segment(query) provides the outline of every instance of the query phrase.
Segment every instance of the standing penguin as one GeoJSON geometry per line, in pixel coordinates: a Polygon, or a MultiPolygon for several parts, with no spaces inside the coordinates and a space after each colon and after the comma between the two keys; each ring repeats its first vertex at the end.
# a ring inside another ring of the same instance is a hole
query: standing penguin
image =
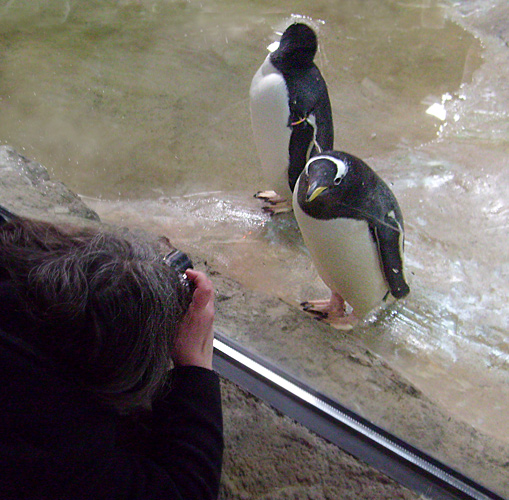
{"type": "Polygon", "coordinates": [[[332,292],[329,300],[302,303],[304,309],[328,319],[337,328],[348,329],[378,305],[387,300],[404,298],[409,292],[403,270],[404,229],[402,215],[397,200],[387,185],[371,168],[358,158],[343,152],[327,151],[310,159],[298,180],[293,195],[294,212],[306,245],[320,276],[332,292]],[[347,316],[345,312],[345,300],[354,311],[347,316]]]}
{"type": "Polygon", "coordinates": [[[326,84],[319,70],[313,61],[318,47],[316,34],[308,25],[301,23],[294,23],[287,28],[281,37],[278,48],[268,55],[252,79],[250,90],[251,118],[255,144],[266,178],[271,180],[274,191],[259,192],[256,196],[269,202],[273,207],[265,210],[272,213],[290,210],[284,208],[284,201],[290,198],[296,182],[309,157],[323,150],[333,149],[333,125],[331,107],[326,84]]]}

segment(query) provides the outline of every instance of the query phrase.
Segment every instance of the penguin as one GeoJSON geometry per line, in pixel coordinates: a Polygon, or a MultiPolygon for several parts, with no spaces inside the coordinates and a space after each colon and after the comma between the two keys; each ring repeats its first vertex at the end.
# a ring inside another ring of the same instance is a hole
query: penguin
{"type": "Polygon", "coordinates": [[[16,219],[18,217],[2,206],[0,204],[0,226],[9,222],[16,219]]]}
{"type": "Polygon", "coordinates": [[[403,266],[404,238],[404,226],[403,217],[397,200],[387,184],[361,159],[344,152],[327,151],[311,158],[307,163],[296,184],[293,196],[294,213],[305,243],[320,276],[331,291],[331,299],[302,303],[304,310],[318,315],[340,329],[349,329],[376,307],[384,303],[405,297],[410,290],[405,278],[403,266]],[[354,310],[346,315],[345,301],[354,310]]]}
{"type": "Polygon", "coordinates": [[[250,102],[251,120],[255,144],[265,176],[273,183],[273,191],[259,191],[255,196],[270,203],[264,210],[272,214],[291,210],[291,196],[296,182],[308,159],[316,153],[333,148],[334,134],[331,106],[326,83],[320,71],[313,61],[318,47],[317,36],[311,27],[303,23],[293,23],[285,30],[276,49],[268,55],[253,77],[250,88],[250,102]]]}

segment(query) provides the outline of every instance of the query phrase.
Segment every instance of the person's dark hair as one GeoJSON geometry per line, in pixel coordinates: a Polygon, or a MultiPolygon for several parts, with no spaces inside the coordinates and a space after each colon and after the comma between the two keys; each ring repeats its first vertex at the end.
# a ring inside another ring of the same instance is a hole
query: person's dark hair
{"type": "Polygon", "coordinates": [[[72,378],[109,405],[123,412],[148,404],[164,385],[171,367],[171,353],[178,331],[178,326],[189,305],[191,298],[189,289],[184,286],[178,272],[164,262],[159,247],[155,243],[131,235],[92,229],[58,227],[52,224],[18,217],[0,226],[0,273],[2,278],[10,280],[27,317],[33,326],[23,333],[24,340],[58,363],[72,378]]]}

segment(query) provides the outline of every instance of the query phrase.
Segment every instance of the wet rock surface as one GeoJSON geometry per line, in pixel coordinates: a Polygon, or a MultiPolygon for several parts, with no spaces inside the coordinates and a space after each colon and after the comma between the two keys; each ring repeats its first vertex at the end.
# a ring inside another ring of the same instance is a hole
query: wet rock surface
{"type": "MultiPolygon", "coordinates": [[[[409,441],[478,481],[491,487],[504,496],[509,495],[509,449],[506,441],[488,436],[490,423],[474,426],[476,406],[483,407],[476,388],[459,378],[457,401],[470,414],[468,423],[457,415],[451,415],[452,398],[440,402],[432,396],[429,371],[423,370],[411,382],[388,360],[366,347],[366,338],[334,332],[328,326],[308,318],[296,308],[272,295],[252,290],[219,270],[206,253],[195,247],[191,255],[198,266],[211,274],[217,289],[217,329],[232,338],[244,342],[258,354],[282,365],[297,377],[319,383],[321,388],[360,413],[376,417],[376,423],[409,441]]],[[[224,382],[226,448],[222,499],[344,499],[421,498],[349,456],[229,382],[224,382]]],[[[414,155],[405,155],[405,148],[376,155],[372,164],[398,185],[397,172],[409,166],[415,170],[416,186],[425,178],[430,182],[448,180],[440,169],[448,171],[460,197],[474,193],[472,204],[481,206],[487,195],[503,199],[507,161],[507,112],[509,101],[508,27],[509,9],[505,1],[467,0],[455,3],[448,16],[481,39],[485,50],[483,66],[473,75],[473,81],[460,90],[466,97],[466,109],[459,95],[444,104],[452,117],[461,104],[463,112],[459,122],[450,121],[439,138],[417,148],[414,155]],[[490,179],[496,189],[485,189],[485,179],[490,179]]],[[[60,182],[51,180],[43,167],[20,156],[12,148],[4,147],[0,149],[0,203],[21,214],[55,220],[92,223],[98,217],[60,182]]],[[[482,260],[490,261],[505,252],[506,241],[505,226],[487,228],[500,233],[500,238],[489,240],[499,244],[485,245],[482,238],[474,239],[467,229],[471,226],[482,227],[485,221],[480,210],[470,218],[454,212],[448,200],[437,197],[429,210],[445,206],[456,230],[435,225],[426,236],[459,248],[462,262],[474,272],[473,250],[482,245],[482,260]]],[[[440,281],[429,286],[443,299],[451,295],[450,283],[441,278],[453,270],[451,262],[445,262],[443,275],[436,275],[440,281]]],[[[410,221],[419,221],[418,214],[411,214],[412,199],[419,199],[419,190],[408,189],[400,200],[410,221]]],[[[479,325],[497,308],[478,299],[479,325]]],[[[115,223],[110,206],[91,203],[104,220],[115,223]]],[[[416,262],[418,248],[429,249],[430,244],[413,238],[417,243],[409,253],[416,262]]],[[[500,384],[496,389],[500,404],[507,406],[506,388],[500,384]]],[[[427,270],[416,271],[414,295],[421,280],[429,278],[427,270]]],[[[363,91],[371,94],[378,91],[367,79],[362,85],[363,91]]],[[[505,207],[494,204],[490,209],[503,219],[505,207]]],[[[500,289],[495,274],[489,277],[489,286],[500,289]]],[[[235,252],[221,240],[221,252],[235,252]]],[[[158,225],[149,223],[143,227],[159,231],[158,225]]],[[[490,429],[498,432],[507,421],[490,429]]],[[[450,372],[444,371],[442,377],[450,377],[450,372]]],[[[430,322],[429,330],[438,324],[430,322]]]]}
{"type": "Polygon", "coordinates": [[[39,163],[22,156],[10,146],[0,146],[0,190],[1,194],[0,203],[13,212],[26,216],[43,219],[50,218],[72,220],[79,223],[83,220],[99,221],[99,216],[81,201],[79,197],[65,186],[62,182],[50,179],[47,169],[39,163]]]}
{"type": "MultiPolygon", "coordinates": [[[[415,499],[416,495],[385,476],[316,436],[305,428],[286,417],[229,381],[222,382],[226,447],[221,500],[260,499],[360,499],[415,499]]],[[[43,166],[24,157],[7,145],[0,148],[0,204],[17,214],[50,221],[97,225],[99,221],[97,214],[85,205],[78,196],[58,181],[53,181],[43,166]]],[[[261,331],[271,324],[274,329],[283,327],[280,317],[290,325],[295,321],[294,312],[283,302],[243,290],[239,284],[215,272],[196,256],[197,267],[205,268],[213,276],[217,289],[217,323],[220,330],[234,337],[237,321],[244,321],[250,316],[250,326],[257,324],[261,331]],[[261,312],[252,315],[253,309],[261,312]]]]}
{"type": "MultiPolygon", "coordinates": [[[[322,380],[322,386],[333,384],[340,387],[346,399],[354,395],[360,407],[367,404],[377,405],[384,427],[401,427],[401,414],[408,415],[403,435],[417,438],[430,450],[445,446],[450,449],[454,460],[461,464],[485,462],[482,478],[475,469],[476,480],[492,482],[502,476],[509,450],[493,439],[482,435],[465,424],[452,419],[381,358],[368,350],[354,336],[338,333],[327,325],[316,321],[279,299],[244,288],[236,281],[217,272],[205,263],[204,256],[192,255],[196,267],[204,269],[212,276],[217,290],[217,330],[234,339],[241,340],[244,333],[249,331],[250,345],[259,355],[273,358],[275,336],[286,336],[289,342],[300,344],[298,356],[294,353],[281,361],[295,376],[322,380]],[[330,352],[330,358],[320,370],[306,361],[313,358],[316,352],[330,352]]],[[[226,449],[221,499],[362,499],[416,499],[421,497],[332,445],[228,381],[223,380],[226,449]]],[[[12,148],[0,148],[0,202],[14,212],[48,220],[97,224],[98,216],[60,182],[50,180],[45,168],[17,154],[12,148]]]]}

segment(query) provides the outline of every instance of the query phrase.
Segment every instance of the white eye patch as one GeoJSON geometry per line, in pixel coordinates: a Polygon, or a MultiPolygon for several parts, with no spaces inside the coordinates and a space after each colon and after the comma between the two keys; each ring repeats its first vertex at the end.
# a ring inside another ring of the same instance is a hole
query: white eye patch
{"type": "Polygon", "coordinates": [[[321,159],[325,159],[333,162],[336,166],[336,173],[334,183],[337,184],[343,179],[348,171],[348,166],[341,160],[331,156],[325,155],[319,155],[311,158],[306,165],[305,170],[307,176],[309,173],[308,169],[310,164],[317,160],[321,159]]]}
{"type": "Polygon", "coordinates": [[[270,53],[274,52],[279,48],[280,42],[278,41],[273,41],[267,48],[267,49],[270,53]]]}

